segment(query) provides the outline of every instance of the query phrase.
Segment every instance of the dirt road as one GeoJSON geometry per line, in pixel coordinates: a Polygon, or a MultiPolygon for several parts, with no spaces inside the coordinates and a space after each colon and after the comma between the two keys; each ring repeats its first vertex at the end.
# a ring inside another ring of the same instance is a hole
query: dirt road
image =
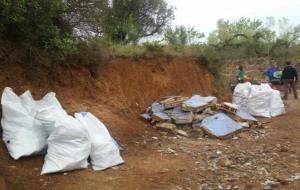
{"type": "Polygon", "coordinates": [[[36,189],[53,190],[88,190],[123,189],[219,189],[280,189],[295,190],[300,189],[300,147],[300,101],[289,100],[288,115],[272,119],[270,124],[266,128],[246,130],[232,139],[226,140],[219,140],[206,138],[194,139],[173,136],[148,128],[146,124],[135,119],[127,118],[132,121],[136,120],[140,125],[139,129],[146,129],[139,135],[134,135],[129,139],[121,143],[125,149],[123,156],[126,162],[124,165],[101,172],[95,172],[91,169],[44,176],[39,175],[44,158],[40,156],[13,161],[8,155],[5,146],[1,141],[0,150],[0,189],[6,190],[32,190],[36,189]]]}

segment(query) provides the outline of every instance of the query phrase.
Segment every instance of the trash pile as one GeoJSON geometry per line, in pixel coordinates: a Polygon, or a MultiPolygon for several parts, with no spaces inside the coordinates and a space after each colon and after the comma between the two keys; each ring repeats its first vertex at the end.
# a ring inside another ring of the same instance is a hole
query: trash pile
{"type": "Polygon", "coordinates": [[[35,101],[28,90],[20,96],[16,95],[11,88],[5,87],[1,100],[2,108],[2,118],[1,122],[3,130],[3,139],[11,157],[16,160],[22,157],[40,154],[46,154],[44,164],[40,175],[86,168],[88,167],[88,159],[89,157],[94,170],[103,170],[110,167],[124,163],[123,159],[120,155],[120,148],[116,142],[111,136],[104,124],[93,115],[87,112],[75,113],[74,117],[67,114],[60,104],[56,97],[55,93],[51,92],[44,96],[41,100],[35,101]]]}
{"type": "Polygon", "coordinates": [[[180,135],[188,137],[195,133],[195,130],[200,136],[206,135],[221,138],[227,138],[237,133],[243,129],[251,127],[262,127],[263,123],[257,121],[253,116],[273,117],[286,113],[280,96],[278,98],[278,92],[265,85],[253,85],[246,83],[237,86],[234,95],[241,94],[243,96],[236,96],[235,101],[236,104],[225,102],[219,104],[216,97],[210,96],[204,97],[199,95],[195,95],[191,97],[172,96],[164,97],[153,103],[146,111],[146,113],[141,114],[141,117],[150,122],[153,127],[159,129],[168,131],[180,135]],[[248,91],[246,90],[246,86],[248,87],[248,91]]]}

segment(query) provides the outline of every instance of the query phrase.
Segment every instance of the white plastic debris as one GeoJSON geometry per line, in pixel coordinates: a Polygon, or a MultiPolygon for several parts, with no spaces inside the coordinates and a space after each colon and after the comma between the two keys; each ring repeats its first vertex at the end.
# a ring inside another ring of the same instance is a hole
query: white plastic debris
{"type": "Polygon", "coordinates": [[[50,133],[53,129],[55,125],[43,125],[43,122],[36,118],[39,112],[47,109],[60,114],[65,114],[65,111],[61,107],[55,96],[55,93],[48,93],[45,97],[38,101],[35,101],[32,97],[31,93],[27,91],[20,96],[16,95],[10,87],[6,87],[3,92],[1,100],[2,108],[2,118],[1,122],[3,130],[3,140],[5,143],[11,157],[16,160],[23,156],[27,156],[39,153],[45,149],[47,145],[47,139],[50,133]]]}
{"type": "Polygon", "coordinates": [[[48,139],[48,148],[41,174],[41,175],[46,174],[60,172],[71,171],[71,170],[87,168],[88,167],[88,163],[87,159],[91,151],[91,144],[89,135],[87,131],[78,120],[70,116],[65,116],[55,127],[48,139]]]}
{"type": "Polygon", "coordinates": [[[92,147],[90,155],[92,166],[94,170],[103,170],[111,167],[117,165],[124,163],[124,162],[121,156],[120,157],[120,152],[118,146],[114,143],[113,139],[104,124],[93,115],[91,113],[87,113],[83,112],[84,113],[76,113],[75,116],[80,122],[88,132],[90,140],[92,144],[92,147]]]}
{"type": "Polygon", "coordinates": [[[280,96],[280,95],[279,91],[275,90],[274,90],[267,84],[256,85],[252,85],[249,83],[245,83],[241,84],[238,84],[234,91],[233,98],[233,103],[238,105],[240,110],[244,110],[248,112],[252,115],[255,116],[268,117],[275,117],[280,115],[285,114],[285,110],[283,102],[280,96]]]}

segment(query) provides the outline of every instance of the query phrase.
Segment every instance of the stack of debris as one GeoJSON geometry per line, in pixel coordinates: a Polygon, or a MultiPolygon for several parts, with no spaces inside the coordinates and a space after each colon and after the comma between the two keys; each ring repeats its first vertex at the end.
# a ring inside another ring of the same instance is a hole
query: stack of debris
{"type": "Polygon", "coordinates": [[[245,128],[261,125],[254,117],[248,113],[242,110],[239,110],[237,105],[226,102],[219,104],[217,102],[217,98],[212,96],[204,97],[199,95],[195,95],[190,98],[189,97],[173,96],[163,97],[158,101],[154,102],[146,111],[146,113],[141,114],[142,118],[150,122],[153,127],[159,129],[164,130],[187,137],[198,132],[199,136],[204,134],[220,138],[224,138],[229,137],[245,128]]]}

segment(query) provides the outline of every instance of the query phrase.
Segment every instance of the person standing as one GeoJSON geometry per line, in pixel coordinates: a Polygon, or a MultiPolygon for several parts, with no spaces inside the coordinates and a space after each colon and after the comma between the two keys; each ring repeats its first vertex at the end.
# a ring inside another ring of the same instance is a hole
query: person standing
{"type": "Polygon", "coordinates": [[[269,78],[269,82],[271,83],[274,78],[274,75],[273,77],[274,73],[274,72],[278,71],[277,70],[275,66],[275,65],[272,64],[268,69],[264,72],[267,77],[269,78]]]}
{"type": "Polygon", "coordinates": [[[287,61],[286,63],[286,67],[284,69],[282,73],[281,80],[283,82],[284,86],[284,95],[283,99],[287,100],[288,98],[289,87],[290,88],[292,89],[294,96],[295,99],[298,99],[296,87],[296,85],[298,81],[298,75],[296,69],[292,66],[290,61],[287,61]]]}
{"type": "Polygon", "coordinates": [[[239,66],[236,77],[237,77],[238,84],[239,83],[244,83],[245,74],[243,70],[243,67],[241,66],[239,66]]]}

